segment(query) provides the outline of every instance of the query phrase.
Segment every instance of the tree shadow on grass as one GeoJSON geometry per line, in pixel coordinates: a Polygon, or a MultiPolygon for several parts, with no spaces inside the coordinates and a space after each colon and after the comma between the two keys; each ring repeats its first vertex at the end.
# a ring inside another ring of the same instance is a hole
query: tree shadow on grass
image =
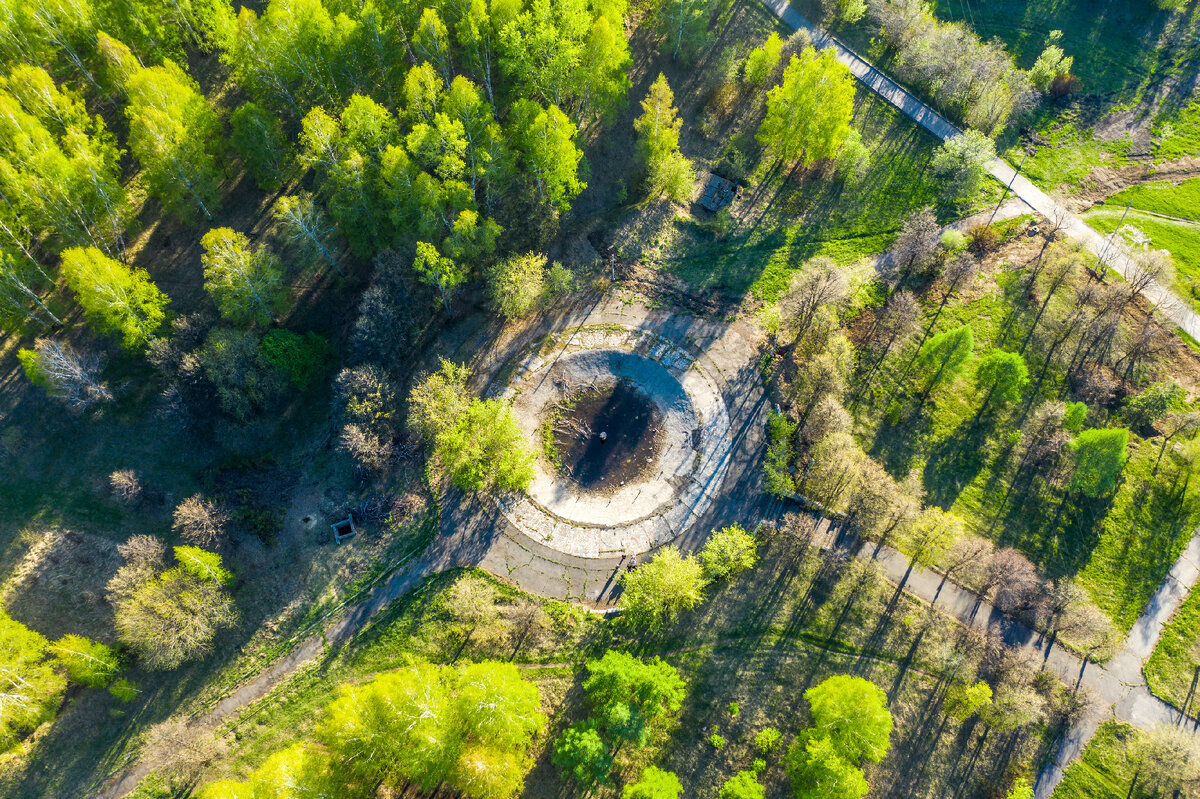
{"type": "Polygon", "coordinates": [[[965,487],[975,480],[987,463],[988,455],[986,446],[993,428],[993,418],[976,414],[960,423],[947,437],[938,442],[931,448],[925,465],[924,476],[928,502],[945,509],[952,506],[965,487]]]}
{"type": "Polygon", "coordinates": [[[924,456],[924,448],[932,426],[932,416],[925,403],[916,403],[897,399],[893,411],[887,411],[871,443],[868,454],[879,461],[890,474],[899,479],[904,477],[924,456]]]}

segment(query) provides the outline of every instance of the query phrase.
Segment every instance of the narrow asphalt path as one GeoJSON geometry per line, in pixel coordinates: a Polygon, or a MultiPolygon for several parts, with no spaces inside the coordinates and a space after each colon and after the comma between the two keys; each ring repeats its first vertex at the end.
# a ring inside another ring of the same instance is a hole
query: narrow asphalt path
{"type": "MultiPolygon", "coordinates": [[[[1102,235],[1023,176],[1002,159],[995,158],[986,165],[990,173],[1030,206],[1049,220],[1061,223],[1063,231],[1082,244],[1128,281],[1143,285],[1142,293],[1169,319],[1194,339],[1200,340],[1200,317],[1167,287],[1146,279],[1132,254],[1114,237],[1102,235]]],[[[834,48],[838,58],[863,85],[943,141],[959,136],[962,131],[936,111],[860,56],[811,22],[785,0],[762,0],[765,6],[791,29],[808,31],[816,48],[834,48]]]]}

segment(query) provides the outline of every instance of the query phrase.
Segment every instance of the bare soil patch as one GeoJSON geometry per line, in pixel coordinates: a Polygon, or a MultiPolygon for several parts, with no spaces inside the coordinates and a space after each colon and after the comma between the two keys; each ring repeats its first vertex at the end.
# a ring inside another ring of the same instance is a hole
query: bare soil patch
{"type": "Polygon", "coordinates": [[[586,491],[601,491],[632,481],[647,471],[656,459],[662,439],[662,415],[656,405],[629,380],[623,378],[603,387],[584,389],[558,405],[555,416],[553,444],[559,454],[562,473],[586,491]]]}

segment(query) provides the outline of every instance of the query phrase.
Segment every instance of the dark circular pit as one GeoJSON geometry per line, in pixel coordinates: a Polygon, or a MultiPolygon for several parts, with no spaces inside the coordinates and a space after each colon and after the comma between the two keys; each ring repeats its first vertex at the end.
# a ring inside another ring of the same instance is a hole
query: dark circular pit
{"type": "Polygon", "coordinates": [[[619,380],[604,388],[583,390],[561,401],[554,409],[550,417],[552,445],[557,455],[557,469],[584,489],[598,491],[616,487],[635,479],[653,465],[656,460],[662,435],[662,415],[658,407],[628,380],[619,380]]]}

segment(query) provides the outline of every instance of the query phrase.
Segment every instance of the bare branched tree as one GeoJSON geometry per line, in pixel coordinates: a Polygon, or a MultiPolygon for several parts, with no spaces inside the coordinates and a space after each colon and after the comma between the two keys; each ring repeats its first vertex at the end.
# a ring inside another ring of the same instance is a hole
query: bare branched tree
{"type": "Polygon", "coordinates": [[[131,469],[120,469],[111,473],[109,479],[110,490],[119,501],[127,505],[137,505],[144,497],[144,490],[139,473],[131,469]]]}
{"type": "Polygon", "coordinates": [[[923,269],[932,262],[940,247],[940,227],[931,208],[926,207],[912,214],[905,222],[891,250],[891,261],[893,270],[898,272],[896,285],[901,286],[914,269],[923,269]]]}
{"type": "Polygon", "coordinates": [[[100,377],[105,362],[99,354],[76,350],[68,344],[47,338],[40,338],[35,342],[34,351],[37,377],[51,395],[61,400],[74,410],[82,410],[96,403],[113,402],[114,395],[100,377]]]}
{"type": "Polygon", "coordinates": [[[224,508],[200,495],[196,494],[183,500],[176,508],[173,515],[173,527],[188,544],[212,550],[226,543],[228,535],[229,514],[224,508]]]}
{"type": "Polygon", "coordinates": [[[849,294],[849,283],[842,268],[831,259],[820,257],[811,260],[805,264],[802,271],[793,281],[787,293],[779,303],[785,325],[800,339],[805,335],[819,309],[828,306],[837,306],[845,301],[849,294]]]}

